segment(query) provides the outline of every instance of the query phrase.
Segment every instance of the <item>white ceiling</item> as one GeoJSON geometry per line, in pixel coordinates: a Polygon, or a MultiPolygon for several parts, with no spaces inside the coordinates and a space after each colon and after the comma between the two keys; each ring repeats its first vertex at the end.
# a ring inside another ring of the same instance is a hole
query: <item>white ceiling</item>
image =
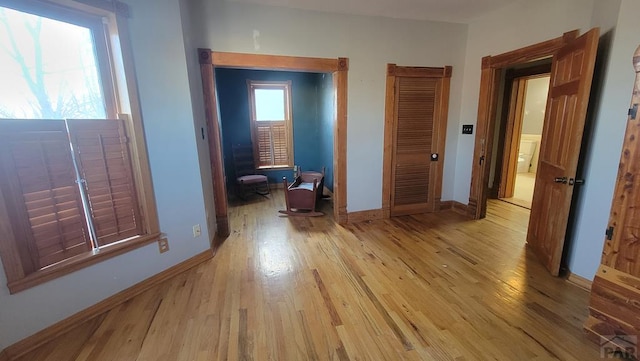
{"type": "Polygon", "coordinates": [[[476,17],[509,4],[523,0],[226,0],[232,2],[250,3],[331,12],[340,13],[391,17],[395,18],[466,23],[476,17]]]}

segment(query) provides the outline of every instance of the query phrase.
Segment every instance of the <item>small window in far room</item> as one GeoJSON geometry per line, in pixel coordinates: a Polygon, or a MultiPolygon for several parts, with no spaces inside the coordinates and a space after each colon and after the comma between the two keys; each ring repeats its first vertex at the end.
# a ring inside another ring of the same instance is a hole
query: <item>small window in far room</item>
{"type": "Polygon", "coordinates": [[[291,108],[291,82],[270,82],[248,81],[251,109],[251,132],[256,166],[263,169],[274,168],[284,168],[293,166],[293,152],[291,108]]]}

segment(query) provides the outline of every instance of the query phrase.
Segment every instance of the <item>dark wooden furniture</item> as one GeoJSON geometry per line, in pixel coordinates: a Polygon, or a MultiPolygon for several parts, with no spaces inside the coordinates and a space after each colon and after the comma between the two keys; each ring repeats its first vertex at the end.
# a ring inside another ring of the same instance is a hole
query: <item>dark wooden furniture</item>
{"type": "Polygon", "coordinates": [[[302,182],[308,183],[312,183],[315,179],[318,183],[317,202],[321,201],[324,197],[323,193],[324,187],[325,167],[322,167],[321,172],[311,171],[303,171],[299,166],[296,175],[300,177],[302,182]]]}
{"type": "Polygon", "coordinates": [[[285,176],[283,180],[285,195],[286,210],[281,210],[278,212],[292,216],[321,216],[325,214],[316,210],[317,202],[322,196],[322,192],[318,184],[323,183],[324,174],[313,172],[314,174],[299,174],[295,179],[293,183],[289,184],[285,176]]]}
{"type": "Polygon", "coordinates": [[[233,157],[236,181],[236,190],[238,197],[244,200],[251,194],[258,194],[264,196],[270,194],[270,189],[267,176],[258,173],[255,167],[253,157],[253,149],[251,144],[238,144],[232,146],[233,157]]]}

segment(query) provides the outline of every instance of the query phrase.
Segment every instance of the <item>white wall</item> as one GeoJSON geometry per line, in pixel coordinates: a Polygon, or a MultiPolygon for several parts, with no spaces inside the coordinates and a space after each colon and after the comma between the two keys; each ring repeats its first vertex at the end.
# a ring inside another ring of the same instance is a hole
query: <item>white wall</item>
{"type": "Polygon", "coordinates": [[[204,196],[207,226],[211,242],[217,228],[214,201],[213,180],[209,152],[209,141],[207,133],[207,128],[204,110],[203,90],[197,48],[197,44],[202,43],[201,39],[204,34],[204,30],[198,27],[198,22],[193,20],[198,17],[198,13],[188,6],[190,0],[179,0],[180,6],[185,53],[188,66],[187,71],[189,79],[190,94],[193,107],[194,128],[197,147],[203,194],[204,196]]]}
{"type": "Polygon", "coordinates": [[[159,214],[161,230],[166,233],[170,243],[170,251],[160,255],[156,243],[152,244],[13,295],[9,295],[4,273],[0,270],[0,350],[42,329],[203,251],[209,247],[207,228],[203,227],[202,236],[193,239],[191,225],[198,223],[204,226],[206,221],[193,117],[190,98],[178,0],[155,1],[152,7],[146,0],[127,0],[132,7],[131,30],[137,76],[152,174],[159,214]]]}
{"type": "Polygon", "coordinates": [[[546,104],[550,78],[548,77],[542,77],[527,80],[522,129],[522,134],[542,134],[546,104]]]}
{"type": "Polygon", "coordinates": [[[640,23],[636,17],[640,12],[640,3],[636,0],[622,0],[619,13],[615,5],[619,0],[602,0],[594,10],[594,25],[600,24],[604,32],[617,20],[617,26],[613,34],[613,40],[609,55],[603,67],[606,75],[603,80],[600,99],[590,104],[595,108],[590,120],[594,122],[592,126],[592,134],[589,138],[590,146],[586,154],[584,174],[586,182],[580,191],[576,208],[574,234],[568,256],[568,265],[572,272],[588,279],[593,278],[600,262],[604,241],[604,233],[607,226],[620,157],[635,74],[632,65],[632,56],[640,41],[640,23]]]}
{"type": "MultiPolygon", "coordinates": [[[[560,36],[565,32],[577,29],[584,31],[590,29],[593,3],[600,0],[538,0],[536,1],[520,1],[476,19],[469,24],[461,110],[459,128],[464,124],[476,124],[477,116],[482,56],[496,55],[560,36]]],[[[464,204],[468,204],[474,143],[475,139],[475,135],[461,135],[458,142],[453,199],[464,204]]]]}
{"type": "Polygon", "coordinates": [[[219,51],[319,57],[349,57],[350,63],[348,85],[347,208],[349,212],[371,209],[379,209],[381,205],[385,80],[387,63],[418,66],[436,66],[453,65],[453,72],[448,132],[445,162],[443,200],[451,199],[453,195],[452,183],[455,167],[455,155],[459,118],[460,100],[466,39],[466,25],[334,14],[247,4],[228,3],[220,0],[196,0],[192,3],[195,9],[200,9],[202,27],[207,29],[206,43],[197,45],[219,51]]]}

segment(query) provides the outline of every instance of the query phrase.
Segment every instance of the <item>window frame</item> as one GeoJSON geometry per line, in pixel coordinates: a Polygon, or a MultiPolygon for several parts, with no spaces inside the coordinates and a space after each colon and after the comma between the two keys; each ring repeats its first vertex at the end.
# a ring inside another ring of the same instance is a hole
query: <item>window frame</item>
{"type": "Polygon", "coordinates": [[[291,80],[283,81],[269,81],[247,80],[247,86],[249,94],[251,137],[255,164],[256,169],[265,170],[272,170],[293,169],[294,163],[293,131],[292,84],[291,80]],[[288,162],[285,164],[275,164],[274,147],[273,142],[270,142],[271,164],[266,165],[260,164],[258,126],[267,124],[272,125],[284,124],[287,148],[287,156],[288,162]],[[284,91],[285,120],[257,120],[256,112],[255,91],[259,89],[280,89],[284,91]]]}
{"type": "Polygon", "coordinates": [[[117,241],[110,244],[70,258],[31,273],[26,273],[20,256],[18,244],[21,240],[17,239],[10,220],[6,201],[7,195],[0,193],[0,255],[7,280],[8,291],[13,294],[143,246],[161,238],[155,198],[153,191],[150,169],[143,129],[142,117],[134,68],[132,50],[128,33],[128,6],[118,1],[111,2],[108,9],[65,0],[31,0],[25,1],[7,0],[1,6],[37,14],[44,14],[48,17],[82,26],[87,25],[78,23],[82,18],[93,19],[94,27],[93,32],[102,89],[108,118],[122,119],[128,138],[128,147],[135,187],[142,224],[142,231],[140,235],[117,241]]]}

